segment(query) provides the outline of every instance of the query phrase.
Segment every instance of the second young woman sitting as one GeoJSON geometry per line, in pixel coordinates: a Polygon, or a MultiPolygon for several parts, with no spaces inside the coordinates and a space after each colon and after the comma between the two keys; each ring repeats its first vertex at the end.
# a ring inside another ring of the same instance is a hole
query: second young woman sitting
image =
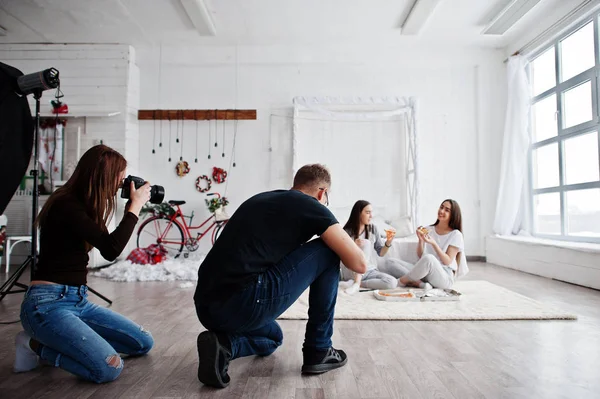
{"type": "Polygon", "coordinates": [[[413,286],[428,289],[437,288],[447,289],[452,287],[456,278],[466,274],[468,270],[464,253],[464,240],[462,232],[462,219],[460,207],[456,201],[447,198],[439,207],[436,223],[427,227],[419,227],[416,232],[419,240],[417,248],[417,254],[420,259],[414,266],[402,261],[408,272],[398,279],[398,286],[413,286]]]}
{"type": "Polygon", "coordinates": [[[362,276],[354,273],[341,264],[343,281],[340,285],[349,294],[353,294],[357,292],[361,286],[366,288],[375,289],[390,289],[397,287],[397,279],[393,276],[382,272],[377,269],[377,261],[373,254],[373,248],[378,256],[383,256],[388,252],[396,231],[386,231],[387,236],[384,244],[376,227],[371,224],[372,214],[372,206],[368,201],[360,200],[354,204],[350,216],[344,227],[344,229],[355,241],[358,246],[363,250],[369,266],[367,272],[362,276]]]}

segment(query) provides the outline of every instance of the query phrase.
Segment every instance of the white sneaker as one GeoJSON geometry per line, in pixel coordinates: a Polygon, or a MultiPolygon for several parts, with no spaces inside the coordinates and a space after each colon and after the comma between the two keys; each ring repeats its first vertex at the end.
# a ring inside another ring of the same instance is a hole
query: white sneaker
{"type": "Polygon", "coordinates": [[[343,281],[339,282],[339,289],[344,290],[351,287],[354,283],[354,280],[346,280],[348,281],[343,281]]]}
{"type": "Polygon", "coordinates": [[[26,372],[34,369],[38,367],[39,361],[39,356],[33,351],[29,345],[31,339],[25,331],[21,331],[16,335],[15,342],[16,352],[15,359],[13,367],[13,371],[16,373],[26,372]]]}
{"type": "Polygon", "coordinates": [[[360,287],[360,285],[355,283],[351,286],[352,287],[346,288],[344,292],[347,294],[352,295],[358,292],[360,287]]]}
{"type": "Polygon", "coordinates": [[[430,283],[426,282],[427,283],[422,283],[420,284],[420,288],[424,289],[425,292],[433,289],[432,285],[430,283]]]}

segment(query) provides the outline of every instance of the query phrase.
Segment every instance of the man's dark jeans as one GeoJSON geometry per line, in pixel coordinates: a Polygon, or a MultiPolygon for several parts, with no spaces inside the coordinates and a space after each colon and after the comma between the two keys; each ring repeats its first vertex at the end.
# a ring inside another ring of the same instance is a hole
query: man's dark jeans
{"type": "Polygon", "coordinates": [[[222,301],[204,301],[196,303],[196,308],[200,321],[208,330],[223,333],[228,337],[231,344],[232,359],[253,355],[267,356],[271,354],[282,344],[283,336],[282,330],[275,320],[279,316],[294,303],[310,285],[308,322],[306,328],[304,347],[322,350],[332,346],[331,337],[333,333],[334,308],[336,302],[339,277],[340,258],[320,239],[316,239],[305,244],[281,260],[276,266],[257,276],[256,281],[241,291],[222,301]]]}

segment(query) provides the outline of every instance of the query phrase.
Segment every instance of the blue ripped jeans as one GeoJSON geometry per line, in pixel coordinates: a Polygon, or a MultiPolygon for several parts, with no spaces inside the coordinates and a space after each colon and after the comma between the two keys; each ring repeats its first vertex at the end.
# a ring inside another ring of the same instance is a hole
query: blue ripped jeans
{"type": "Polygon", "coordinates": [[[24,330],[35,340],[41,344],[37,352],[42,359],[83,379],[98,383],[113,381],[119,376],[123,368],[123,362],[118,354],[137,355],[146,354],[152,347],[154,343],[152,336],[140,326],[120,314],[87,301],[87,286],[51,285],[31,285],[25,295],[21,308],[21,320],[24,330]]]}
{"type": "Polygon", "coordinates": [[[224,333],[231,343],[232,359],[253,355],[267,356],[274,352],[283,342],[283,333],[275,319],[291,306],[309,286],[310,288],[308,318],[305,335],[304,347],[324,350],[332,346],[331,338],[333,333],[334,311],[339,280],[339,257],[319,238],[305,244],[289,254],[278,263],[265,272],[256,276],[256,280],[242,291],[232,294],[226,301],[196,301],[196,310],[202,324],[209,330],[224,333]]]}

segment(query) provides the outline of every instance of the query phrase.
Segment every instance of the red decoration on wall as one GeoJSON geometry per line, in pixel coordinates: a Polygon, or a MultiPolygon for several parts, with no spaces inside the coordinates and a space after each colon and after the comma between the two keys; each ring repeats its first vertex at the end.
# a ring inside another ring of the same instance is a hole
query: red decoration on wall
{"type": "Polygon", "coordinates": [[[225,182],[225,181],[227,177],[227,172],[224,170],[220,168],[216,167],[214,167],[212,176],[214,181],[219,184],[225,182]]]}

